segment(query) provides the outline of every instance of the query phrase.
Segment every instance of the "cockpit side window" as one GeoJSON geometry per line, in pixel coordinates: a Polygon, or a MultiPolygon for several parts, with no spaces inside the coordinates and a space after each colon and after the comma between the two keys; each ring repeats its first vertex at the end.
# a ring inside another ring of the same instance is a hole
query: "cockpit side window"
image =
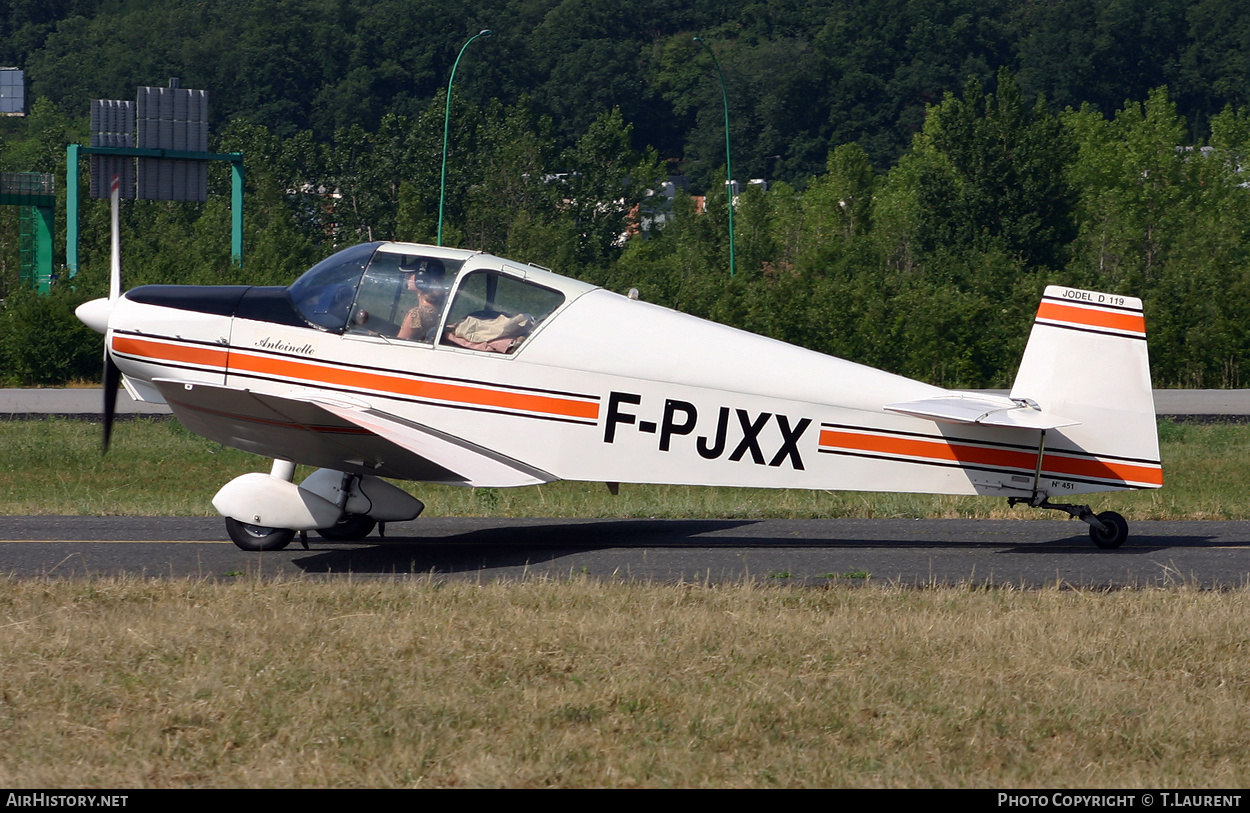
{"type": "Polygon", "coordinates": [[[538,326],[564,302],[564,294],[496,271],[470,272],[461,282],[449,311],[441,339],[442,343],[488,352],[512,354],[538,326]]]}
{"type": "Polygon", "coordinates": [[[446,292],[463,262],[417,255],[404,255],[378,251],[361,279],[347,329],[349,333],[382,336],[432,344],[446,301],[446,292]]]}
{"type": "Polygon", "coordinates": [[[363,272],[380,243],[375,242],[357,245],[336,253],[316,264],[287,289],[292,303],[304,319],[314,327],[335,332],[342,332],[347,322],[353,300],[363,272]]]}

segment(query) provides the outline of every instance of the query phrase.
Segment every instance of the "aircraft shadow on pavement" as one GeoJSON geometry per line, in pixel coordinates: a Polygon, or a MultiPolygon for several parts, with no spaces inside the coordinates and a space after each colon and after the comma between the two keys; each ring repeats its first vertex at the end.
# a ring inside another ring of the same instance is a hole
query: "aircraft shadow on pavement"
{"type": "Polygon", "coordinates": [[[1227,545],[1227,541],[1213,536],[1194,536],[1188,537],[1153,535],[1130,536],[1128,541],[1122,547],[1112,550],[1101,549],[1094,545],[1086,533],[1022,546],[1015,546],[999,551],[1003,553],[1024,554],[1053,554],[1060,550],[1066,553],[1090,555],[1133,555],[1152,554],[1175,548],[1201,548],[1227,545]]]}
{"type": "Polygon", "coordinates": [[[724,540],[720,538],[696,538],[703,534],[751,524],[751,520],[658,520],[654,521],[614,521],[487,528],[439,537],[389,537],[377,544],[347,547],[321,552],[315,548],[291,562],[306,572],[411,573],[451,573],[526,566],[554,560],[575,553],[625,547],[668,547],[721,546],[727,541],[759,545],[759,540],[724,540]]]}
{"type": "Polygon", "coordinates": [[[877,535],[849,534],[818,538],[789,538],[710,534],[756,524],[757,520],[615,520],[584,523],[559,523],[486,528],[441,536],[392,536],[373,544],[338,545],[328,550],[318,550],[317,541],[309,552],[294,550],[291,564],[309,573],[439,574],[537,566],[574,554],[611,549],[650,549],[705,548],[709,549],[814,548],[834,550],[891,548],[981,550],[997,553],[1107,555],[1141,555],[1179,547],[1198,548],[1227,543],[1210,536],[1137,536],[1115,552],[1096,548],[1084,532],[1066,533],[1021,544],[1009,533],[976,534],[982,539],[974,539],[968,534],[881,534],[877,535]]]}

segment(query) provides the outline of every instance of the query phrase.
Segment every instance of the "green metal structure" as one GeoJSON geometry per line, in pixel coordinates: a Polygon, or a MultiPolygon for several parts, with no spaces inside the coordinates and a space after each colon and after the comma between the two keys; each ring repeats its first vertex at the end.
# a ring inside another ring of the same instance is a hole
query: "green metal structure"
{"type": "Polygon", "coordinates": [[[491,36],[493,32],[488,29],[484,29],[464,43],[458,54],[449,77],[446,100],[443,141],[442,162],[440,181],[440,195],[437,231],[437,246],[443,246],[443,231],[444,209],[449,130],[451,96],[456,70],[460,60],[471,43],[480,37],[486,37],[491,36]]]}
{"type": "Polygon", "coordinates": [[[29,172],[2,172],[0,176],[0,205],[19,205],[20,230],[20,282],[43,293],[49,292],[53,279],[53,241],[56,198],[53,174],[29,172]]]}
{"type": "Polygon", "coordinates": [[[240,267],[243,262],[243,153],[213,153],[122,147],[93,147],[70,143],[67,148],[66,211],[66,263],[70,277],[77,275],[79,264],[78,248],[79,234],[79,167],[81,156],[94,154],[142,158],[163,158],[181,160],[204,161],[220,160],[230,162],[232,169],[232,193],[231,198],[232,230],[231,253],[233,262],[240,267]]]}
{"type": "Polygon", "coordinates": [[[730,140],[729,105],[724,78],[719,62],[711,48],[703,38],[696,36],[693,41],[700,44],[710,55],[716,68],[721,88],[724,107],[724,116],[726,167],[727,178],[726,183],[726,189],[728,202],[729,264],[731,278],[735,275],[736,267],[734,241],[734,208],[733,175],[731,159],[730,140]]]}

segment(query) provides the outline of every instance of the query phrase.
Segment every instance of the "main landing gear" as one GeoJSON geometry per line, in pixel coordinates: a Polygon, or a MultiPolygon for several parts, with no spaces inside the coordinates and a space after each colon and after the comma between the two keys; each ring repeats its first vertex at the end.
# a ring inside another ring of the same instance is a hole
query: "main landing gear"
{"type": "Polygon", "coordinates": [[[425,509],[423,503],[397,487],[375,476],[354,474],[328,469],[318,469],[298,485],[292,483],[295,467],[290,461],[276,460],[269,474],[253,473],[242,475],[224,486],[213,499],[213,504],[224,517],[227,533],[237,546],[246,551],[276,551],[286,548],[298,532],[307,549],[307,531],[314,530],[324,539],[337,542],[362,540],[377,527],[380,535],[384,534],[385,522],[413,520],[425,509]]]}
{"type": "Polygon", "coordinates": [[[290,529],[265,527],[241,522],[231,517],[224,517],[227,532],[233,542],[240,548],[246,551],[274,551],[281,550],[287,547],[294,537],[295,531],[290,529]]]}
{"type": "MultiPolygon", "coordinates": [[[[277,551],[286,548],[297,533],[292,529],[266,527],[241,522],[231,517],[225,517],[225,525],[229,536],[236,545],[245,551],[277,551]]],[[[339,522],[327,528],[315,529],[316,533],[324,539],[335,542],[358,541],[365,538],[379,523],[373,518],[366,515],[346,514],[339,522]]]]}
{"type": "Polygon", "coordinates": [[[1095,515],[1089,506],[1057,503],[1051,503],[1045,495],[1035,495],[1031,498],[1017,497],[1008,497],[1009,505],[1025,504],[1038,508],[1063,511],[1085,522],[1090,526],[1089,533],[1092,540],[1097,547],[1104,549],[1118,549],[1128,538],[1128,526],[1126,521],[1118,512],[1106,511],[1095,515]]]}

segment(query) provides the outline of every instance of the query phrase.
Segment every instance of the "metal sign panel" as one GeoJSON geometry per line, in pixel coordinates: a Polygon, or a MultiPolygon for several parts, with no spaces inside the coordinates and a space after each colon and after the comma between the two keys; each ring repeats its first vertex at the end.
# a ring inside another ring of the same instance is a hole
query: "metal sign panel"
{"type": "Polygon", "coordinates": [[[24,103],[24,71],[16,68],[0,68],[0,115],[21,116],[25,114],[24,103]]]}
{"type": "MultiPolygon", "coordinates": [[[[160,87],[139,87],[135,109],[135,146],[141,148],[201,152],[208,151],[208,93],[202,90],[160,87]]],[[[190,161],[140,157],[138,164],[138,196],[143,199],[204,202],[207,198],[207,163],[203,161],[190,161]]]]}
{"type": "MultiPolygon", "coordinates": [[[[91,147],[135,147],[134,131],[135,127],[134,103],[120,100],[91,100],[91,147]]],[[[132,200],[135,196],[135,159],[124,156],[92,155],[90,163],[90,194],[93,199],[109,198],[111,178],[119,174],[121,181],[120,197],[132,200]]]]}

